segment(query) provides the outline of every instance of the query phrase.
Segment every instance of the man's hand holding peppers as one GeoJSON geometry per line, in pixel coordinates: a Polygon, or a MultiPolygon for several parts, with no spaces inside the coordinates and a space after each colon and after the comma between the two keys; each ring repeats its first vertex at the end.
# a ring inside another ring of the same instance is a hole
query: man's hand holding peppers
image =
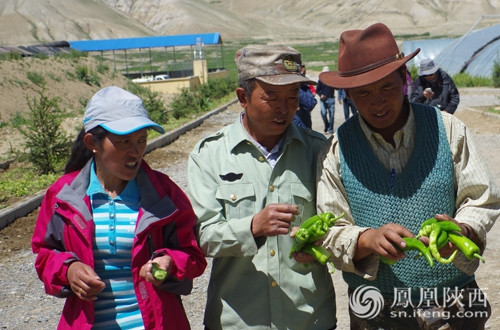
{"type": "Polygon", "coordinates": [[[479,254],[480,249],[476,243],[481,243],[475,232],[466,224],[460,223],[451,217],[445,214],[437,214],[434,219],[428,219],[422,224],[421,228],[427,227],[428,233],[419,233],[418,238],[425,246],[421,245],[410,231],[406,228],[400,225],[392,223],[387,224],[379,228],[370,228],[363,232],[359,237],[354,261],[358,261],[363,259],[369,255],[374,253],[380,256],[385,263],[393,264],[398,260],[405,257],[404,251],[411,249],[418,249],[424,254],[431,268],[433,264],[432,257],[442,263],[448,263],[453,260],[458,250],[462,251],[470,260],[475,257],[484,261],[479,254]],[[442,225],[443,230],[435,232],[434,237],[430,233],[435,228],[442,225]],[[427,245],[431,253],[424,247],[427,245]],[[437,224],[432,228],[432,222],[437,224]],[[447,231],[445,227],[451,227],[447,231]],[[441,234],[438,239],[437,234],[441,234]]]}
{"type": "MultiPolygon", "coordinates": [[[[460,234],[469,239],[477,245],[481,250],[484,248],[483,244],[473,229],[467,224],[458,222],[458,221],[446,214],[436,214],[435,217],[438,221],[450,221],[454,223],[460,227],[460,234]]],[[[447,257],[453,254],[457,249],[461,250],[451,241],[450,237],[448,243],[438,250],[442,257],[447,257]]],[[[429,237],[423,235],[420,239],[427,245],[429,244],[429,237]]],[[[466,253],[467,258],[468,257],[466,253]]]]}
{"type": "Polygon", "coordinates": [[[370,228],[361,233],[358,238],[358,242],[354,258],[354,262],[359,261],[372,254],[376,254],[391,260],[396,261],[405,257],[403,250],[407,247],[407,244],[403,237],[416,237],[413,233],[403,226],[393,223],[389,223],[379,228],[370,228]]]}

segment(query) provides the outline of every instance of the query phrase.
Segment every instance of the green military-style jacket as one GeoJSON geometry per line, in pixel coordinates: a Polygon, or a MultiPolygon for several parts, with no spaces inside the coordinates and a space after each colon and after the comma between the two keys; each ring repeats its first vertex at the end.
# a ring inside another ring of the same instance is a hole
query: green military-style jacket
{"type": "Polygon", "coordinates": [[[330,274],[327,267],[315,262],[305,266],[288,257],[293,239],[288,235],[254,239],[251,231],[252,217],[267,205],[274,203],[286,203],[299,205],[300,215],[296,216],[292,225],[297,226],[306,219],[316,213],[316,165],[318,153],[326,138],[322,135],[311,130],[300,129],[292,125],[287,129],[282,153],[273,169],[259,150],[250,140],[239,118],[235,123],[200,141],[190,155],[188,167],[188,193],[198,219],[200,245],[206,256],[213,258],[213,266],[209,285],[204,325],[210,329],[328,329],[335,326],[335,296],[330,274]]]}

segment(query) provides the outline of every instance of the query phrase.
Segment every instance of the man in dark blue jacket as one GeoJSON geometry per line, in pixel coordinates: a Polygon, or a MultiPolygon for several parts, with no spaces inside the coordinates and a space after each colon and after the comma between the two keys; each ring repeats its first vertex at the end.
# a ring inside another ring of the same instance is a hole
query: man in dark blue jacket
{"type": "Polygon", "coordinates": [[[311,112],[317,104],[317,101],[312,93],[308,84],[306,83],[301,83],[299,93],[299,108],[294,116],[293,123],[299,127],[312,128],[311,112]]]}

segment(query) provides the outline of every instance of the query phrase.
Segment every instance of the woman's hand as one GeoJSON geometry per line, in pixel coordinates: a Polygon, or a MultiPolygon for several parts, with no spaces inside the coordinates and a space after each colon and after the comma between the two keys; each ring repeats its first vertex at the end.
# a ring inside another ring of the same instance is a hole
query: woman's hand
{"type": "Polygon", "coordinates": [[[139,276],[143,277],[147,282],[151,282],[154,286],[158,286],[162,284],[164,280],[157,280],[154,278],[152,273],[153,263],[157,263],[160,268],[166,270],[169,275],[172,268],[172,258],[168,255],[163,255],[150,260],[140,268],[139,276]]]}
{"type": "Polygon", "coordinates": [[[101,292],[105,288],[105,284],[95,272],[91,267],[79,261],[75,261],[70,264],[67,271],[67,276],[71,289],[80,299],[88,301],[92,301],[97,299],[97,294],[101,292]]]}

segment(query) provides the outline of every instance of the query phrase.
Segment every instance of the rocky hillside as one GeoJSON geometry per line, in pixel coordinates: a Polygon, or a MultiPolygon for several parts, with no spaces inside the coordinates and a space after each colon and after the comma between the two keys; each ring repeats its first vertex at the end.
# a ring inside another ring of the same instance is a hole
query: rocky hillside
{"type": "MultiPolygon", "coordinates": [[[[500,15],[500,0],[362,0],[349,1],[341,0],[262,0],[250,1],[228,0],[20,0],[0,1],[0,46],[31,45],[50,41],[131,37],[147,35],[168,35],[209,32],[220,32],[224,41],[239,38],[272,38],[279,42],[302,39],[311,41],[337,39],[341,31],[352,28],[362,28],[380,20],[391,27],[395,34],[429,34],[435,36],[455,36],[463,34],[483,15],[500,15]]],[[[500,19],[495,17],[493,22],[499,25],[500,19]]]]}

